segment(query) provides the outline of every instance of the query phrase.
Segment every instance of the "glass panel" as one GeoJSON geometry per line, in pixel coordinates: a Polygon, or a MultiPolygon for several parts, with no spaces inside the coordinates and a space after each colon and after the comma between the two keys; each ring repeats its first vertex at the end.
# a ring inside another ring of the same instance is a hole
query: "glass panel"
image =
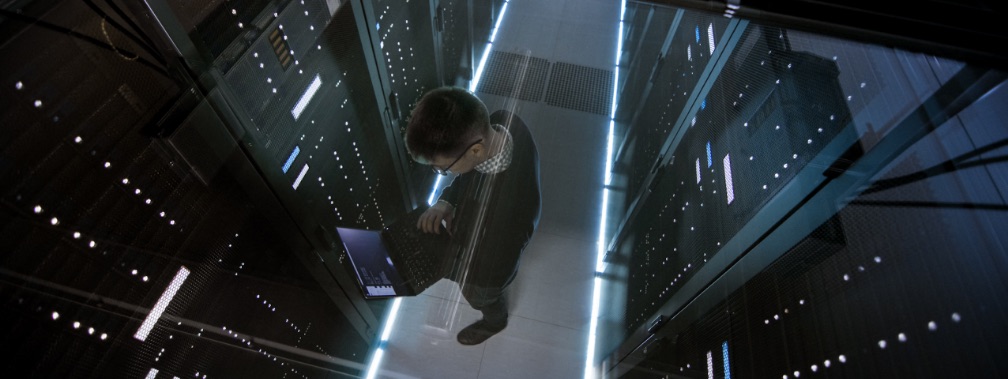
{"type": "Polygon", "coordinates": [[[1003,174],[1007,168],[1004,157],[1008,150],[1004,105],[1008,100],[1008,89],[1004,84],[917,142],[875,176],[860,195],[843,205],[831,218],[795,244],[783,256],[681,331],[676,342],[656,350],[637,372],[687,373],[687,377],[707,377],[708,351],[714,351],[715,377],[796,377],[819,374],[847,376],[995,376],[1008,370],[1002,358],[1008,351],[998,338],[1008,332],[1003,320],[1008,312],[1005,276],[1008,264],[1003,256],[1007,221],[1003,174]]]}
{"type": "MultiPolygon", "coordinates": [[[[626,133],[624,147],[616,158],[615,165],[626,168],[625,179],[621,178],[626,187],[627,202],[633,201],[640,191],[678,121],[681,111],[688,106],[705,71],[710,64],[715,48],[721,41],[730,21],[720,16],[697,12],[686,12],[675,30],[669,32],[672,36],[671,42],[660,64],[643,66],[657,68],[649,97],[640,101],[643,105],[637,108],[637,102],[624,105],[642,110],[640,115],[626,133]]],[[[652,70],[640,69],[632,80],[650,78],[652,70]]],[[[665,35],[658,33],[651,37],[665,39],[665,35]]],[[[646,55],[638,59],[650,59],[646,55]]],[[[669,12],[665,10],[666,18],[669,12]]]]}
{"type": "MultiPolygon", "coordinates": [[[[441,78],[436,69],[437,65],[433,35],[434,31],[431,18],[432,11],[430,3],[422,1],[408,2],[400,5],[399,1],[388,0],[374,2],[379,40],[383,63],[387,66],[393,93],[399,94],[401,105],[407,110],[412,109],[415,104],[426,91],[439,86],[441,78]]],[[[401,122],[401,130],[405,131],[405,122],[401,122]]]]}
{"type": "Polygon", "coordinates": [[[214,62],[209,74],[219,72],[223,79],[218,88],[244,130],[240,135],[255,161],[288,206],[307,229],[314,229],[317,224],[379,228],[387,219],[404,211],[404,183],[397,175],[394,156],[390,152],[391,135],[385,133],[382,110],[377,105],[382,96],[376,94],[364,48],[367,36],[364,24],[349,6],[317,0],[294,0],[234,4],[172,3],[172,8],[200,51],[211,55],[203,58],[214,62]]]}
{"type": "Polygon", "coordinates": [[[472,62],[474,45],[469,32],[469,2],[465,0],[444,0],[440,2],[437,15],[443,23],[443,29],[441,33],[441,39],[444,64],[444,77],[447,84],[454,84],[460,80],[466,80],[471,78],[475,69],[472,62]]]}
{"type": "MultiPolygon", "coordinates": [[[[691,305],[714,281],[735,283],[747,277],[735,270],[763,269],[750,261],[775,257],[798,239],[779,227],[800,212],[825,212],[869,206],[888,224],[910,219],[896,231],[875,236],[851,236],[848,229],[876,223],[848,221],[843,211],[835,222],[824,225],[818,238],[832,245],[856,243],[865,249],[906,255],[919,250],[926,242],[903,243],[919,232],[949,242],[928,247],[938,254],[964,254],[976,251],[1001,251],[999,223],[988,220],[988,212],[1004,209],[992,175],[954,180],[955,175],[935,174],[975,158],[970,155],[948,160],[984,146],[974,138],[936,132],[930,146],[926,140],[903,152],[914,141],[914,128],[932,122],[944,122],[943,115],[957,103],[949,101],[973,86],[983,89],[986,81],[1004,80],[1000,73],[979,81],[981,70],[951,60],[781,28],[685,11],[655,82],[633,120],[616,169],[625,181],[628,204],[634,206],[614,242],[605,277],[610,278],[607,296],[625,307],[614,306],[604,312],[603,319],[623,329],[605,338],[635,346],[646,339],[656,319],[666,320],[691,305]],[[842,193],[819,194],[833,179],[848,181],[874,171],[901,152],[915,163],[894,180],[879,180],[848,207],[846,202],[864,188],[854,186],[842,193]],[[925,179],[942,191],[958,190],[970,196],[966,199],[921,198],[902,184],[925,179]],[[953,220],[978,218],[970,232],[924,220],[953,220]],[[700,16],[721,19],[726,28],[711,23],[715,43],[710,46],[700,16]],[[942,236],[970,235],[974,245],[950,243],[956,239],[942,236]],[[976,144],[959,148],[960,153],[949,155],[947,144],[959,142],[976,144]],[[712,55],[708,63],[696,68],[697,52],[712,55]],[[851,164],[857,165],[865,155],[874,157],[861,163],[861,171],[846,171],[851,164]],[[834,196],[820,203],[805,203],[815,196],[834,196]],[[883,200],[872,198],[886,191],[894,197],[883,200]]],[[[972,133],[985,135],[1004,127],[994,114],[1006,103],[1004,97],[989,95],[970,109],[985,121],[976,122],[972,133]]],[[[726,336],[710,337],[713,329],[727,332],[727,326],[703,325],[702,345],[717,354],[726,336]]],[[[692,355],[678,363],[689,373],[688,363],[706,377],[707,350],[690,350],[692,355]]],[[[1004,289],[997,277],[999,266],[986,263],[990,275],[975,280],[998,288],[994,295],[1003,295],[1004,289]]],[[[777,376],[788,373],[782,365],[779,372],[743,372],[742,376],[777,376]]],[[[913,270],[939,270],[943,263],[922,263],[913,270]]],[[[995,169],[994,161],[981,163],[977,173],[995,169]]],[[[912,284],[929,276],[920,271],[919,276],[904,279],[912,284]]],[[[928,291],[904,290],[903,295],[920,296],[928,291]]],[[[782,303],[757,297],[766,307],[782,303]]],[[[811,344],[806,336],[787,336],[811,344]]],[[[654,358],[653,365],[670,360],[654,358]]],[[[744,343],[759,344],[762,337],[744,343]]],[[[971,287],[961,292],[978,293],[971,287]]]]}
{"type": "Polygon", "coordinates": [[[149,377],[156,370],[158,377],[260,377],[265,376],[350,377],[360,373],[370,342],[360,319],[350,320],[338,301],[348,301],[339,288],[320,286],[302,260],[315,252],[263,184],[207,100],[175,72],[123,10],[102,3],[63,1],[27,6],[17,12],[3,10],[2,59],[0,158],[0,331],[5,352],[2,364],[12,375],[30,377],[149,377]]]}

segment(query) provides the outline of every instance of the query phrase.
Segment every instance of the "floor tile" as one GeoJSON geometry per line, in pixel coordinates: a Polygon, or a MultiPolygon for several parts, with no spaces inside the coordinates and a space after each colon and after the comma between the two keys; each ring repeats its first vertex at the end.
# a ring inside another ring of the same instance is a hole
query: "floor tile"
{"type": "Polygon", "coordinates": [[[462,346],[454,339],[457,330],[478,318],[479,314],[464,304],[456,308],[457,313],[447,316],[443,315],[439,306],[444,303],[438,299],[422,296],[403,299],[394,330],[386,346],[386,351],[381,370],[421,378],[474,378],[473,373],[478,371],[484,352],[484,346],[462,346]],[[452,327],[445,328],[446,320],[452,321],[452,327]]]}
{"type": "Polygon", "coordinates": [[[489,339],[486,343],[485,353],[479,372],[478,379],[549,378],[578,378],[583,376],[585,357],[586,336],[584,332],[561,327],[532,320],[517,317],[511,320],[509,327],[500,334],[489,339]]]}
{"type": "MultiPolygon", "coordinates": [[[[512,26],[506,21],[499,32],[494,44],[494,49],[502,51],[523,50],[528,50],[533,57],[549,58],[553,53],[556,43],[556,36],[560,25],[549,21],[547,17],[540,15],[524,16],[520,21],[528,23],[523,26],[512,26]]],[[[507,15],[508,20],[519,22],[519,15],[507,15]]]]}
{"type": "Polygon", "coordinates": [[[555,44],[554,52],[550,60],[557,62],[569,63],[612,71],[615,64],[615,59],[614,55],[616,50],[615,33],[598,31],[589,27],[570,27],[566,28],[560,27],[559,36],[555,44]],[[602,46],[592,49],[584,49],[585,41],[592,41],[602,46]]]}
{"type": "Polygon", "coordinates": [[[594,258],[597,253],[596,244],[592,241],[581,241],[548,233],[538,232],[531,242],[522,259],[522,264],[512,287],[510,298],[512,315],[578,330],[587,330],[590,313],[594,258]]]}

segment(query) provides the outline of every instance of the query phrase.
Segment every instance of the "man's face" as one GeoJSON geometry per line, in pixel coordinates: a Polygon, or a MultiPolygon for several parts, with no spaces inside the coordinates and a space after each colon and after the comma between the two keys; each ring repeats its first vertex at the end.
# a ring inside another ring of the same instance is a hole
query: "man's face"
{"type": "Polygon", "coordinates": [[[455,157],[447,157],[442,155],[438,155],[432,158],[428,163],[436,173],[441,175],[460,174],[466,173],[474,169],[482,161],[481,157],[485,154],[485,149],[482,143],[483,138],[473,142],[459,155],[455,157]]]}

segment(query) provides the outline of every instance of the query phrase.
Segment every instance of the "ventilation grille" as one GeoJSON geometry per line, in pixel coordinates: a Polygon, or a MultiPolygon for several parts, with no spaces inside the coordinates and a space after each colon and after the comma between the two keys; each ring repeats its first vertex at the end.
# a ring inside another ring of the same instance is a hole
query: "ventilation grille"
{"type": "Polygon", "coordinates": [[[543,58],[525,56],[509,52],[493,51],[487,61],[483,77],[477,91],[483,93],[511,97],[522,100],[536,102],[542,101],[553,106],[603,115],[608,115],[611,109],[612,84],[613,76],[612,71],[560,62],[551,62],[543,58]],[[521,81],[519,73],[527,66],[527,71],[521,81]],[[516,91],[518,82],[522,83],[521,88],[516,91]]]}
{"type": "Polygon", "coordinates": [[[560,62],[555,62],[553,67],[548,90],[546,94],[545,102],[549,105],[598,114],[607,115],[611,109],[611,101],[613,80],[612,71],[560,62]]]}
{"type": "Polygon", "coordinates": [[[549,62],[544,58],[529,57],[507,52],[493,51],[488,59],[484,74],[477,91],[491,94],[505,96],[511,96],[521,100],[539,102],[542,98],[549,68],[549,62]],[[527,65],[527,71],[521,81],[521,72],[527,65]],[[516,95],[515,91],[518,83],[522,83],[520,90],[516,95]]]}

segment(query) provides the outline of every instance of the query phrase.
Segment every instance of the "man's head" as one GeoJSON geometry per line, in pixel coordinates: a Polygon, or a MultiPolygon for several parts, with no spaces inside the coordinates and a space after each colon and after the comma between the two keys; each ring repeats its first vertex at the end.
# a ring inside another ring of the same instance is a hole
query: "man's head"
{"type": "Polygon", "coordinates": [[[413,159],[420,163],[430,165],[441,174],[449,171],[456,173],[465,173],[486,159],[487,151],[484,139],[490,134],[489,116],[486,106],[473,94],[460,88],[444,87],[429,91],[423,96],[412,112],[405,134],[406,147],[413,159]]]}

